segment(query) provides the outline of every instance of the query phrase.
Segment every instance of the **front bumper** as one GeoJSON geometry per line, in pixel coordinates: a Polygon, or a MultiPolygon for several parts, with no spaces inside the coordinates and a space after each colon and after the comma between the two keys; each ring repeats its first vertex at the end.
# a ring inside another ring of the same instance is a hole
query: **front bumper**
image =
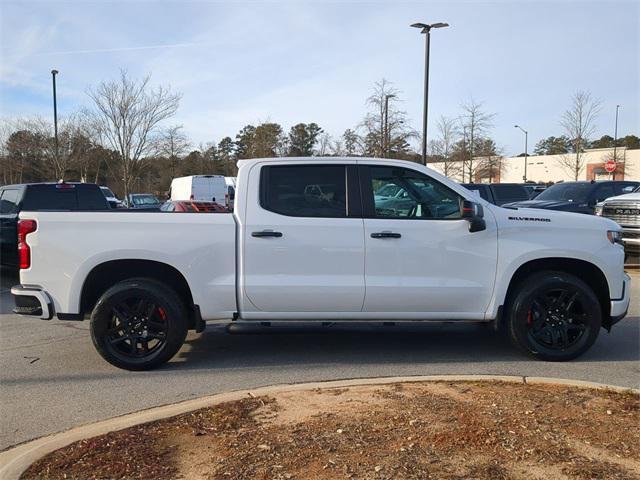
{"type": "Polygon", "coordinates": [[[19,314],[38,317],[45,320],[49,320],[53,318],[54,310],[53,303],[49,295],[45,291],[38,287],[34,287],[19,285],[11,287],[11,293],[14,297],[16,305],[12,312],[19,314]]]}
{"type": "Polygon", "coordinates": [[[621,298],[615,299],[611,299],[610,318],[610,325],[617,323],[625,317],[628,311],[630,303],[630,287],[631,279],[628,274],[624,273],[623,290],[621,298]]]}

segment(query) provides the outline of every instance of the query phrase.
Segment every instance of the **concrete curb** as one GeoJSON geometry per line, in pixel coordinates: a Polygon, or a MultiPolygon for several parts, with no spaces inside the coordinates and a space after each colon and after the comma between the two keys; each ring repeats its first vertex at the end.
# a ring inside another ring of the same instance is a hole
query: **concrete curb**
{"type": "Polygon", "coordinates": [[[257,396],[320,388],[335,388],[362,385],[383,385],[393,383],[436,381],[497,381],[530,385],[547,384],[610,390],[618,392],[632,392],[640,395],[640,389],[632,389],[584,381],[541,377],[485,375],[433,375],[429,376],[411,376],[352,379],[294,384],[283,384],[222,393],[140,411],[82,426],[40,438],[20,445],[0,453],[0,480],[17,480],[24,471],[33,463],[53,451],[64,447],[77,441],[142,424],[182,414],[191,411],[252,396],[257,396]]]}

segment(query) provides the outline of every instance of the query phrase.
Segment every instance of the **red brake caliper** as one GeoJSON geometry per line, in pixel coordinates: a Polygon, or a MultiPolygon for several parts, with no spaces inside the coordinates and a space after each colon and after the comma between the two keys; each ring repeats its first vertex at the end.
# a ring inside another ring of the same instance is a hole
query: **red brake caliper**
{"type": "Polygon", "coordinates": [[[158,307],[158,312],[163,321],[166,321],[166,314],[165,310],[161,307],[158,307]]]}
{"type": "Polygon", "coordinates": [[[530,325],[532,324],[533,320],[532,310],[531,307],[528,311],[527,316],[527,324],[530,325]]]}

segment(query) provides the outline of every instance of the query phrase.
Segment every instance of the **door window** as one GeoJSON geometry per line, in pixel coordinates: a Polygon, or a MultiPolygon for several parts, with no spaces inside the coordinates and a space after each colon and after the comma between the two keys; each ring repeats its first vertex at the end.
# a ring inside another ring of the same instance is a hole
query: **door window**
{"type": "Polygon", "coordinates": [[[267,210],[283,215],[301,217],[320,217],[341,218],[346,217],[346,177],[344,165],[288,165],[284,166],[271,166],[263,167],[261,173],[260,200],[261,206],[267,210]]]}
{"type": "Polygon", "coordinates": [[[0,202],[0,214],[11,214],[17,212],[17,205],[18,195],[19,191],[14,189],[3,190],[0,202]]]}
{"type": "Polygon", "coordinates": [[[364,168],[369,170],[368,181],[369,185],[364,185],[364,192],[371,191],[373,195],[368,195],[370,215],[376,218],[417,219],[461,219],[461,197],[452,190],[433,179],[419,172],[404,168],[371,166],[364,168]],[[390,191],[395,191],[395,195],[389,196],[385,195],[390,191]]]}

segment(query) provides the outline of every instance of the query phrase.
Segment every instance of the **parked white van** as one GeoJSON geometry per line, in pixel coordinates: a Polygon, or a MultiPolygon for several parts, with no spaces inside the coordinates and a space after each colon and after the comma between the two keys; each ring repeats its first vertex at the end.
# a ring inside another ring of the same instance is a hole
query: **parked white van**
{"type": "Polygon", "coordinates": [[[235,195],[236,181],[236,177],[225,177],[226,187],[227,189],[225,199],[225,205],[229,210],[233,210],[234,204],[235,195]]]}
{"type": "Polygon", "coordinates": [[[220,175],[192,175],[194,176],[179,177],[172,180],[170,191],[170,197],[172,201],[187,201],[214,202],[220,205],[226,206],[227,183],[224,176],[220,175]]]}

